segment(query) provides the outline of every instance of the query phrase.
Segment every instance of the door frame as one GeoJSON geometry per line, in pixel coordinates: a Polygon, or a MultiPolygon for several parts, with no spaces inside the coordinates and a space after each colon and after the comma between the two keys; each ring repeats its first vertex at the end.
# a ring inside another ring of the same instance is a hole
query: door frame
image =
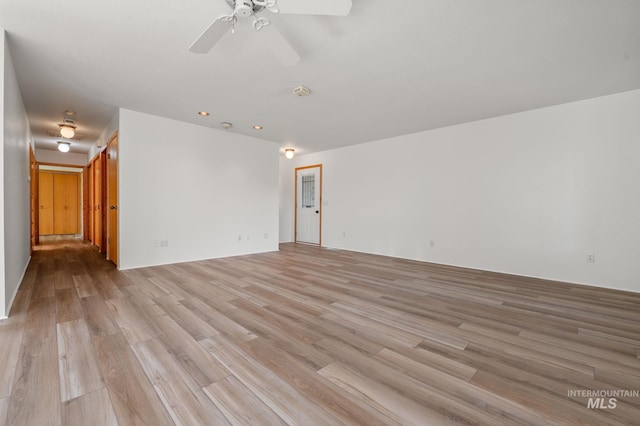
{"type": "MultiPolygon", "coordinates": [[[[80,196],[84,191],[83,186],[85,185],[84,172],[87,166],[81,166],[73,164],[46,162],[38,162],[34,155],[31,165],[32,168],[30,172],[31,183],[30,188],[32,202],[33,200],[32,208],[36,210],[32,214],[32,220],[31,233],[32,253],[36,246],[40,245],[39,224],[40,224],[39,211],[39,182],[40,166],[47,166],[64,167],[78,169],[82,169],[82,171],[77,172],[81,177],[80,196]]],[[[79,212],[84,216],[83,202],[81,202],[79,206],[79,212]]],[[[80,227],[83,228],[84,222],[82,219],[80,222],[80,227]]],[[[81,229],[81,234],[84,234],[84,229],[81,229]]]]}
{"type": "MultiPolygon", "coordinates": [[[[322,200],[323,196],[323,167],[321,163],[319,164],[310,165],[295,168],[294,177],[294,242],[298,243],[297,231],[298,223],[298,173],[304,169],[319,168],[319,178],[320,182],[319,191],[319,200],[318,204],[319,210],[319,241],[318,246],[322,247],[322,226],[323,204],[322,200]]],[[[307,245],[311,243],[303,243],[307,245]]]]}

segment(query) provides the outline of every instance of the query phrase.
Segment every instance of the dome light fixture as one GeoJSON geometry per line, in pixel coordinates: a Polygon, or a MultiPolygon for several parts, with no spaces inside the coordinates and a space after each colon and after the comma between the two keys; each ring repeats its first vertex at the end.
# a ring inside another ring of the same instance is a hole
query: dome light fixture
{"type": "Polygon", "coordinates": [[[65,141],[59,141],[57,142],[58,146],[58,149],[59,151],[64,153],[69,152],[70,148],[70,143],[65,141]]]}
{"type": "Polygon", "coordinates": [[[284,150],[285,156],[288,159],[292,159],[294,156],[295,150],[292,148],[287,148],[284,150]]]}
{"type": "Polygon", "coordinates": [[[60,133],[62,137],[69,139],[74,137],[75,133],[76,126],[65,122],[66,123],[59,124],[60,129],[60,133]]]}

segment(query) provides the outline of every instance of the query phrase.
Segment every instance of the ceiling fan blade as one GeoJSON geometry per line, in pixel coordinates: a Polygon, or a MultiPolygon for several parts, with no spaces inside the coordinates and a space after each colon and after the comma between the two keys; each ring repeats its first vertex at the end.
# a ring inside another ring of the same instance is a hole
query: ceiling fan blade
{"type": "Polygon", "coordinates": [[[190,51],[194,53],[208,53],[212,48],[224,35],[232,26],[233,22],[226,17],[222,16],[216,19],[209,27],[205,29],[202,33],[193,43],[189,48],[190,51]]]}
{"type": "Polygon", "coordinates": [[[349,14],[352,6],[352,0],[277,0],[277,6],[281,13],[286,14],[324,15],[345,16],[349,14]]]}
{"type": "Polygon", "coordinates": [[[278,58],[283,65],[288,66],[294,65],[300,61],[300,57],[282,34],[272,25],[267,25],[260,30],[260,36],[264,38],[268,47],[278,58]]]}

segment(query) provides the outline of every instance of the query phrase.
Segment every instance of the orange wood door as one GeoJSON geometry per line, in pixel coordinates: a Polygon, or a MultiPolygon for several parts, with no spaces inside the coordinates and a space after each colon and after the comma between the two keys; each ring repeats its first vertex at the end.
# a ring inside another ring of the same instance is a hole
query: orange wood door
{"type": "Polygon", "coordinates": [[[86,202],[88,206],[86,213],[85,220],[86,225],[85,232],[87,234],[85,238],[93,243],[94,241],[94,224],[93,220],[94,216],[93,212],[94,208],[94,190],[93,177],[94,173],[93,168],[93,162],[90,162],[86,169],[86,173],[85,175],[86,179],[85,183],[86,187],[86,202]]]}
{"type": "Polygon", "coordinates": [[[109,143],[107,149],[107,198],[108,204],[107,227],[107,259],[111,260],[114,264],[118,265],[118,137],[116,133],[109,143]]]}
{"type": "Polygon", "coordinates": [[[30,199],[31,221],[31,251],[33,251],[35,247],[39,242],[39,222],[38,218],[39,206],[39,194],[38,171],[37,165],[32,147],[30,146],[29,153],[30,151],[30,199]]]}
{"type": "Polygon", "coordinates": [[[103,222],[102,211],[103,193],[102,176],[103,170],[101,156],[98,156],[93,162],[93,221],[93,243],[98,247],[100,252],[104,251],[103,238],[103,222]]]}
{"type": "Polygon", "coordinates": [[[53,226],[53,173],[44,171],[39,171],[38,188],[39,194],[38,198],[39,204],[38,220],[39,222],[39,235],[52,235],[54,231],[53,226]]]}
{"type": "Polygon", "coordinates": [[[53,176],[53,196],[54,200],[53,219],[53,228],[54,234],[58,235],[79,234],[80,207],[79,202],[79,174],[55,173],[53,176]]]}

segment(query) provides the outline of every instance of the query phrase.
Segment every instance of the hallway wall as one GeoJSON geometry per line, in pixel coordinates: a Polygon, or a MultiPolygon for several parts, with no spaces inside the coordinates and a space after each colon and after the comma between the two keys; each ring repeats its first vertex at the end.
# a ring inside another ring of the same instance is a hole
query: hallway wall
{"type": "Polygon", "coordinates": [[[30,258],[30,218],[29,149],[32,140],[22,97],[18,86],[16,74],[4,31],[0,29],[1,38],[0,43],[0,97],[3,101],[0,107],[0,116],[2,120],[2,131],[0,135],[0,187],[2,191],[0,198],[0,221],[3,225],[0,230],[0,318],[6,317],[21,281],[30,258]]]}

